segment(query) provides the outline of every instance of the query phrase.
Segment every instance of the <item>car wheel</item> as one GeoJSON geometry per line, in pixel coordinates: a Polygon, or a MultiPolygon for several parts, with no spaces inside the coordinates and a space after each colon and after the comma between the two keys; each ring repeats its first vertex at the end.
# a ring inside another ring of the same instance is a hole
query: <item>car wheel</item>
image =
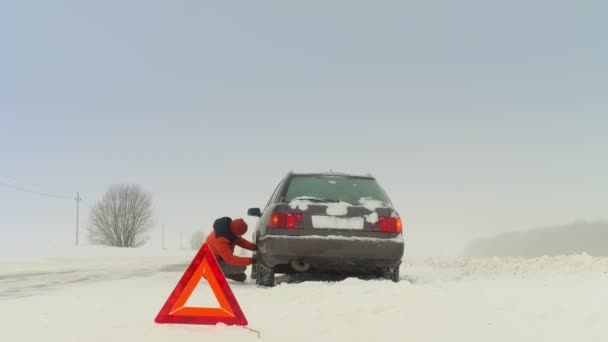
{"type": "Polygon", "coordinates": [[[258,267],[257,263],[253,263],[251,266],[251,277],[252,279],[256,279],[257,277],[257,265],[258,267]]]}
{"type": "MultiPolygon", "coordinates": [[[[251,266],[251,277],[252,279],[256,279],[257,277],[257,264],[258,266],[257,257],[257,253],[255,252],[252,253],[252,258],[254,261],[251,266]]],[[[254,231],[252,242],[257,245],[256,235],[254,231]]]]}
{"type": "Polygon", "coordinates": [[[274,286],[275,284],[275,276],[274,269],[273,269],[262,264],[258,264],[256,268],[256,284],[261,286],[270,287],[274,286]]]}
{"type": "Polygon", "coordinates": [[[396,283],[400,281],[400,267],[396,267],[394,268],[386,268],[384,271],[384,273],[383,278],[388,279],[396,283]]]}

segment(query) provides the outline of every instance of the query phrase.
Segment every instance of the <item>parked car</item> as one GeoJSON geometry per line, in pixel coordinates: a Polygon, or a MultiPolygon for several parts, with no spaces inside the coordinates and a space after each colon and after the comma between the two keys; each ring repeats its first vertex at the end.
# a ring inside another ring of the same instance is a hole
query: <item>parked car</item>
{"type": "Polygon", "coordinates": [[[399,281],[399,269],[404,253],[404,242],[401,218],[385,192],[374,177],[370,175],[363,176],[338,173],[295,173],[289,172],[277,186],[264,208],[250,208],[247,214],[259,218],[254,230],[253,237],[258,246],[251,275],[260,286],[275,286],[275,274],[312,273],[329,273],[349,276],[354,275],[368,275],[399,281]]]}

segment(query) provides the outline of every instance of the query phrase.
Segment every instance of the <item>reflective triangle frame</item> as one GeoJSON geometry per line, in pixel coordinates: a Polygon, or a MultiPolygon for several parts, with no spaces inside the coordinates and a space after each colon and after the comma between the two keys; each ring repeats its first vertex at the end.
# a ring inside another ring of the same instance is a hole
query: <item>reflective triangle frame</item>
{"type": "Polygon", "coordinates": [[[216,259],[205,242],[200,249],[154,320],[158,323],[214,325],[220,323],[231,325],[247,326],[248,322],[237,301],[216,259]],[[201,307],[186,307],[185,305],[203,277],[207,280],[220,306],[219,308],[201,307]]]}

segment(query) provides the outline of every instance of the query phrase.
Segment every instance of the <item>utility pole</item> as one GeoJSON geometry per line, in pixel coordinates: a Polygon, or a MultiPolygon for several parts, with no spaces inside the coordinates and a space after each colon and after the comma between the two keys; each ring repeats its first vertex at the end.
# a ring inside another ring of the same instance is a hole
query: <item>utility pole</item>
{"type": "Polygon", "coordinates": [[[77,192],[76,199],[76,246],[78,246],[79,242],[79,205],[80,199],[79,192],[77,192]]]}

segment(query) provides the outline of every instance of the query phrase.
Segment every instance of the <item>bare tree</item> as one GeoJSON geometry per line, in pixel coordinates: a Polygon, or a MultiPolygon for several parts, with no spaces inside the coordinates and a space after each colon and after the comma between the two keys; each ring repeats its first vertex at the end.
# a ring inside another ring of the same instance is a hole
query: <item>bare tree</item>
{"type": "Polygon", "coordinates": [[[202,246],[205,241],[206,236],[204,232],[199,231],[192,234],[191,243],[191,248],[194,250],[199,250],[202,246]]]}
{"type": "Polygon", "coordinates": [[[92,207],[90,214],[90,218],[89,237],[92,243],[118,247],[139,247],[145,244],[148,240],[146,234],[152,226],[153,222],[153,212],[152,208],[151,195],[143,190],[139,185],[128,185],[119,184],[115,185],[111,185],[101,200],[92,207]]]}

